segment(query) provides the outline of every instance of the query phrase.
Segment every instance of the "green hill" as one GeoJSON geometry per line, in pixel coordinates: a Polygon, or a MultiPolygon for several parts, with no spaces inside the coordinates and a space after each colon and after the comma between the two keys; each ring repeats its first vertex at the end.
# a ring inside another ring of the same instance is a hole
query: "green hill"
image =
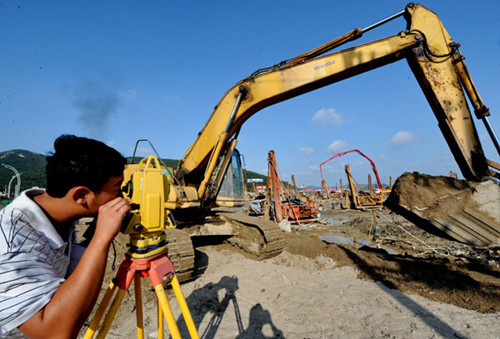
{"type": "MultiPolygon", "coordinates": [[[[46,156],[41,154],[23,150],[12,150],[8,151],[0,152],[0,163],[9,165],[15,168],[20,173],[21,179],[21,191],[33,187],[45,187],[46,183],[45,169],[46,163],[46,156]]],[[[0,166],[0,192],[7,192],[9,182],[15,173],[10,169],[0,166]]],[[[267,176],[251,171],[245,171],[245,178],[256,178],[263,179],[263,183],[260,185],[265,185],[267,181],[267,176]]],[[[162,159],[168,167],[177,168],[179,160],[171,159],[162,159]]],[[[11,192],[14,193],[14,188],[17,183],[16,179],[14,179],[11,184],[11,192]]],[[[253,190],[251,183],[247,183],[247,188],[253,190]]],[[[131,156],[126,159],[131,160],[131,156]]]]}
{"type": "MultiPolygon", "coordinates": [[[[21,190],[33,187],[45,187],[46,181],[45,173],[46,159],[45,155],[24,150],[16,149],[0,153],[0,163],[9,165],[15,168],[20,173],[21,181],[21,190]]],[[[13,170],[0,166],[0,191],[7,191],[9,183],[12,178],[15,174],[13,170]]],[[[14,179],[11,184],[11,192],[13,193],[18,180],[14,179]]]]}

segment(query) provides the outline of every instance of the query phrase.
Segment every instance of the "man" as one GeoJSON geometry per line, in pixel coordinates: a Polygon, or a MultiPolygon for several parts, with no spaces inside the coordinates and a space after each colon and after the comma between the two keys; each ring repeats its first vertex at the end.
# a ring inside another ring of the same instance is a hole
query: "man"
{"type": "Polygon", "coordinates": [[[0,336],[9,337],[76,337],[92,309],[98,296],[105,271],[109,247],[112,240],[119,232],[123,217],[130,211],[129,203],[119,196],[126,159],[115,150],[98,141],[70,135],[61,135],[54,143],[55,152],[47,157],[47,190],[32,189],[26,191],[0,212],[0,336]],[[73,223],[83,217],[97,217],[95,233],[73,272],[68,271],[76,235],[73,223]]]}

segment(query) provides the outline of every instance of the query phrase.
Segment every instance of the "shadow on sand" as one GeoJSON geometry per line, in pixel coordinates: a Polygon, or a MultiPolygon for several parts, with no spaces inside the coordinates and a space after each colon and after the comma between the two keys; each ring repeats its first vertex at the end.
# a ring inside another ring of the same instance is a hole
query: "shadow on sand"
{"type": "MultiPolygon", "coordinates": [[[[249,315],[249,324],[246,330],[243,323],[237,299],[235,294],[239,287],[237,277],[223,276],[218,283],[208,283],[204,286],[193,291],[186,299],[188,304],[196,327],[201,338],[212,338],[221,337],[217,333],[224,316],[229,311],[233,311],[236,323],[234,337],[239,339],[248,338],[284,338],[283,333],[273,324],[270,313],[259,304],[254,305],[250,310],[249,315]],[[263,332],[264,326],[269,325],[272,332],[272,336],[266,336],[263,332]],[[208,323],[205,328],[200,328],[201,324],[207,316],[210,317],[208,323]]],[[[189,337],[189,333],[181,315],[177,321],[182,337],[189,337]]]]}

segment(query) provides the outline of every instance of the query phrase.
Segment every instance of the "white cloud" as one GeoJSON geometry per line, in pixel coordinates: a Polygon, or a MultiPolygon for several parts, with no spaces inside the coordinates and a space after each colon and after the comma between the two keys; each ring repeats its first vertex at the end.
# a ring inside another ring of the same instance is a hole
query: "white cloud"
{"type": "Polygon", "coordinates": [[[319,165],[311,165],[307,168],[309,168],[309,170],[314,172],[319,171],[319,165]]]}
{"type": "Polygon", "coordinates": [[[382,155],[379,157],[379,161],[386,161],[387,159],[388,158],[384,155],[382,155]]]}
{"type": "Polygon", "coordinates": [[[322,109],[316,112],[312,119],[312,122],[324,125],[325,124],[331,126],[339,126],[343,124],[344,122],[341,114],[336,111],[335,109],[331,108],[327,109],[322,109]]]}
{"type": "Polygon", "coordinates": [[[309,147],[301,147],[299,150],[301,154],[305,155],[309,155],[313,153],[314,153],[314,149],[309,147]]]}
{"type": "Polygon", "coordinates": [[[321,166],[323,173],[328,173],[332,174],[341,173],[342,171],[343,165],[342,165],[338,163],[339,162],[335,163],[336,158],[333,162],[326,163],[322,166],[321,166]]]}
{"type": "Polygon", "coordinates": [[[347,146],[348,146],[347,142],[346,142],[342,140],[337,140],[335,141],[329,145],[327,152],[328,153],[334,154],[347,150],[347,146]]]}
{"type": "Polygon", "coordinates": [[[410,132],[406,131],[398,131],[390,140],[390,144],[395,147],[399,147],[413,142],[417,140],[416,136],[410,132]]]}

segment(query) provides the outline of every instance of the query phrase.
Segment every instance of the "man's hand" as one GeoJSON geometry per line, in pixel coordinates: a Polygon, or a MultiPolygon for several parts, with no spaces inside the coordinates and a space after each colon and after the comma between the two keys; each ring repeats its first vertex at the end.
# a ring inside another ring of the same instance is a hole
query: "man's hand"
{"type": "Polygon", "coordinates": [[[101,206],[99,209],[97,220],[96,231],[94,237],[103,241],[111,242],[114,237],[119,233],[122,221],[125,216],[130,210],[130,205],[128,201],[120,197],[114,199],[101,206]]]}

